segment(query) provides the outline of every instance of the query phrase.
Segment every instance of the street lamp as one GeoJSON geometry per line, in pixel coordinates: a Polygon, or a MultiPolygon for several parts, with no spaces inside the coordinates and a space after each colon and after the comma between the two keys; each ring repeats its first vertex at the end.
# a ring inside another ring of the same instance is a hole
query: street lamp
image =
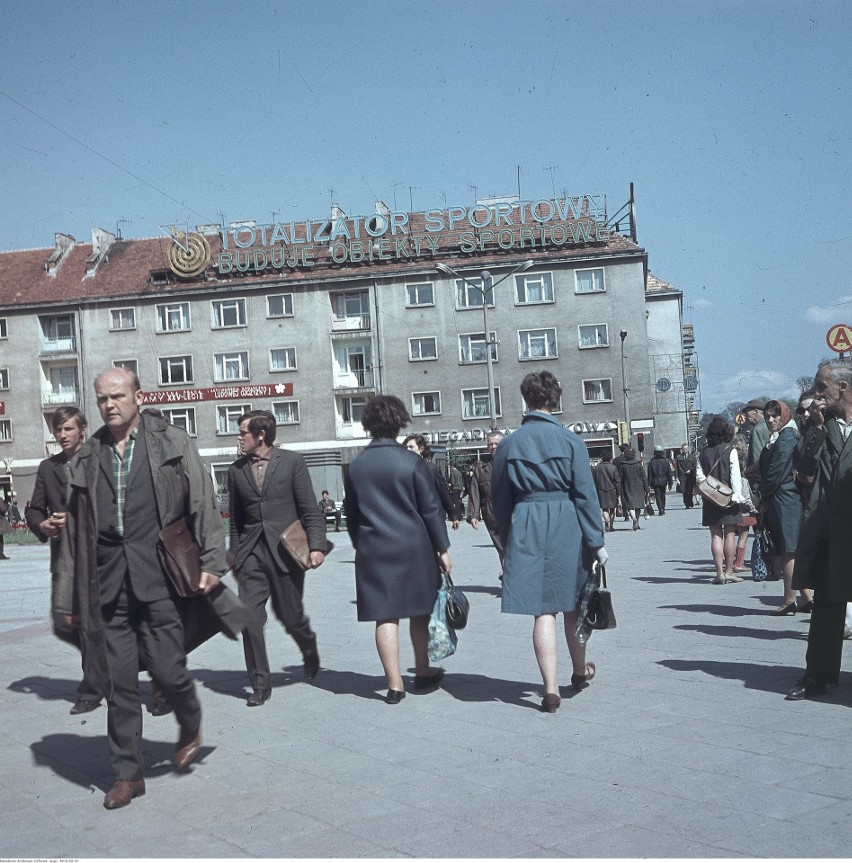
{"type": "Polygon", "coordinates": [[[527,270],[534,265],[534,260],[528,260],[515,267],[495,282],[489,270],[483,270],[480,275],[480,286],[474,283],[444,263],[436,263],[436,270],[451,275],[478,291],[482,298],[484,335],[486,350],[486,358],[490,423],[491,431],[497,430],[494,380],[493,375],[492,342],[488,324],[488,297],[493,295],[494,288],[505,280],[516,274],[527,270]]]}
{"type": "Polygon", "coordinates": [[[629,408],[628,389],[626,385],[625,362],[624,343],[627,337],[628,333],[626,329],[620,329],[621,349],[621,365],[622,379],[623,401],[625,420],[627,428],[627,443],[630,444],[630,427],[629,408]]]}

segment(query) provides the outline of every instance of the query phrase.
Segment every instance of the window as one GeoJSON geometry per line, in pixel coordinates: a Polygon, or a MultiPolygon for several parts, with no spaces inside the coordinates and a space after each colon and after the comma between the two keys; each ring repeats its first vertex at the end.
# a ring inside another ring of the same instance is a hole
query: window
{"type": "Polygon", "coordinates": [[[429,306],[434,305],[434,292],[432,283],[427,282],[425,283],[406,284],[407,298],[407,306],[411,307],[416,306],[429,306]]]}
{"type": "Polygon", "coordinates": [[[211,465],[213,477],[214,489],[214,493],[218,496],[226,496],[229,494],[228,481],[228,475],[230,463],[226,464],[215,464],[211,465]]]}
{"type": "Polygon", "coordinates": [[[604,276],[604,272],[603,268],[598,268],[594,269],[580,270],[575,271],[575,293],[581,293],[601,292],[605,291],[604,276]]]}
{"type": "Polygon", "coordinates": [[[212,328],[226,328],[246,326],[246,306],[245,299],[228,299],[230,300],[212,301],[212,328]]]}
{"type": "Polygon", "coordinates": [[[583,402],[612,402],[612,386],[611,379],[591,379],[589,380],[583,380],[583,402]]]}
{"type": "Polygon", "coordinates": [[[228,434],[237,434],[239,431],[239,420],[242,415],[251,411],[251,405],[247,404],[237,405],[233,404],[217,406],[217,433],[221,435],[228,434]]]}
{"type": "Polygon", "coordinates": [[[46,405],[56,405],[77,402],[79,398],[78,370],[76,365],[64,366],[52,365],[44,369],[47,379],[42,388],[42,402],[46,405]]]}
{"type": "MultiPolygon", "coordinates": [[[[462,390],[462,419],[480,419],[490,417],[490,407],[489,392],[487,388],[462,390]]],[[[495,390],[495,417],[501,416],[501,403],[499,386],[495,390]]]]}
{"type": "MultiPolygon", "coordinates": [[[[485,338],[483,333],[473,333],[459,336],[459,361],[461,364],[478,363],[482,363],[486,362],[486,345],[485,338]]],[[[497,352],[496,333],[492,330],[490,334],[491,356],[493,361],[498,361],[497,352]]]]}
{"type": "Polygon", "coordinates": [[[280,294],[278,295],[271,295],[267,296],[267,318],[288,317],[293,316],[293,294],[280,294]]]}
{"type": "MultiPolygon", "coordinates": [[[[479,308],[483,308],[483,290],[477,286],[478,276],[477,281],[471,280],[471,284],[461,280],[456,280],[456,304],[458,309],[479,308]]],[[[494,295],[492,286],[487,292],[488,307],[494,308],[494,295]]]]}
{"type": "Polygon", "coordinates": [[[344,344],[336,345],[334,349],[334,384],[335,388],[373,387],[374,383],[372,360],[372,349],[370,344],[360,344],[356,342],[348,342],[344,344]]]}
{"type": "Polygon", "coordinates": [[[440,392],[421,392],[412,394],[413,416],[436,415],[441,413],[440,392]]]}
{"type": "Polygon", "coordinates": [[[157,317],[157,332],[172,332],[185,331],[190,329],[190,308],[188,303],[174,303],[170,304],[156,305],[157,317]]]}
{"type": "Polygon", "coordinates": [[[248,352],[226,352],[214,354],[215,366],[215,381],[220,382],[242,380],[247,380],[249,376],[248,352]]]}
{"type": "Polygon", "coordinates": [[[9,376],[7,367],[0,369],[0,389],[5,390],[9,388],[9,376]]]}
{"type": "Polygon", "coordinates": [[[421,338],[409,338],[409,356],[410,360],[432,360],[437,359],[437,348],[436,337],[425,337],[421,338]]]}
{"type": "Polygon", "coordinates": [[[300,422],[299,411],[299,403],[296,399],[291,401],[272,402],[272,411],[275,417],[276,425],[286,425],[297,424],[300,422]]]}
{"type": "Polygon", "coordinates": [[[346,330],[369,329],[370,325],[369,292],[364,291],[330,293],[333,314],[332,329],[337,330],[346,330]]]}
{"type": "Polygon", "coordinates": [[[296,351],[295,347],[270,349],[270,371],[275,372],[296,370],[296,351]]]}
{"type": "Polygon", "coordinates": [[[0,339],[5,339],[8,337],[7,324],[7,318],[0,318],[0,339]]]}
{"type": "Polygon", "coordinates": [[[0,419],[0,442],[12,442],[12,434],[11,419],[0,419]]]}
{"type": "Polygon", "coordinates": [[[76,351],[75,319],[73,315],[56,315],[39,317],[41,331],[40,346],[41,352],[71,352],[76,351]]]}
{"type": "Polygon", "coordinates": [[[110,309],[110,330],[132,330],[136,328],[135,312],[135,308],[130,307],[110,309]]]}
{"type": "Polygon", "coordinates": [[[608,324],[595,324],[593,325],[582,325],[578,326],[579,340],[579,345],[580,349],[607,347],[609,346],[608,335],[608,324]]]}
{"type": "Polygon", "coordinates": [[[192,359],[191,355],[183,355],[185,356],[162,357],[159,359],[160,371],[160,385],[173,384],[182,384],[191,383],[193,379],[192,359]]]}
{"type": "Polygon", "coordinates": [[[135,359],[120,359],[113,361],[113,367],[120,368],[124,368],[138,375],[138,361],[135,359]]]}
{"type": "Polygon", "coordinates": [[[554,296],[552,274],[548,272],[529,275],[515,275],[517,304],[554,303],[554,296]]]}
{"type": "Polygon", "coordinates": [[[519,331],[519,360],[549,359],[557,357],[557,341],[555,328],[524,330],[519,331]]]}
{"type": "Polygon", "coordinates": [[[166,421],[174,426],[182,429],[191,436],[196,437],[196,421],[194,408],[179,408],[169,409],[163,408],[162,412],[166,421]]]}
{"type": "Polygon", "coordinates": [[[344,397],[340,399],[341,414],[342,422],[347,425],[361,422],[364,407],[367,399],[363,397],[344,397]]]}

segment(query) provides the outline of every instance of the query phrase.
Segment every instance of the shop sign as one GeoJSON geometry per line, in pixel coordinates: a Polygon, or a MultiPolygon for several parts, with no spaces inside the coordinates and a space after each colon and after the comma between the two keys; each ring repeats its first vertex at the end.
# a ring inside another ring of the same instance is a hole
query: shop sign
{"type": "Polygon", "coordinates": [[[491,250],[530,249],[603,242],[609,239],[604,195],[583,195],[564,199],[491,203],[423,212],[414,229],[411,225],[411,214],[405,212],[282,223],[243,224],[219,231],[223,249],[213,262],[219,274],[307,268],[319,265],[408,260],[460,252],[466,254],[491,250]]]}
{"type": "MultiPolygon", "coordinates": [[[[474,429],[428,431],[424,430],[420,432],[430,445],[452,443],[485,443],[488,435],[492,432],[490,428],[472,428],[474,429]]],[[[562,423],[562,427],[570,430],[579,435],[589,434],[612,433],[617,431],[617,421],[594,422],[579,421],[571,423],[562,423]]],[[[498,428],[497,431],[504,435],[510,434],[514,429],[506,428],[498,428]]]]}
{"type": "Polygon", "coordinates": [[[233,386],[225,386],[189,389],[152,391],[143,393],[143,405],[156,405],[211,401],[235,400],[239,399],[293,396],[293,383],[280,383],[278,384],[268,384],[233,386]]]}

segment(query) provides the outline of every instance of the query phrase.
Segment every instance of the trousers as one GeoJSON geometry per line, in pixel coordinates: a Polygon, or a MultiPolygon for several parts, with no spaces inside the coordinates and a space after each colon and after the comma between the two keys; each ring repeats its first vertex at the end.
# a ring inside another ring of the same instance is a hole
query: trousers
{"type": "Polygon", "coordinates": [[[116,600],[101,608],[111,692],[107,700],[107,727],[110,756],[116,780],[138,780],[143,778],[144,766],[140,748],[142,736],[142,709],[138,683],[141,656],[153,680],[165,693],[183,733],[194,734],[201,726],[201,710],[194,683],[187,670],[183,626],[176,601],[171,598],[150,602],[143,602],[135,598],[126,575],[116,600]]]}
{"type": "Polygon", "coordinates": [[[242,635],[247,673],[253,689],[266,690],[271,689],[271,676],[263,629],[267,619],[266,604],[271,597],[273,611],[287,633],[293,638],[305,658],[316,650],[316,636],[311,627],[303,607],[304,573],[300,570],[285,572],[275,559],[264,540],[260,539],[240,567],[237,576],[240,598],[249,609],[249,622],[242,635]]]}
{"type": "Polygon", "coordinates": [[[839,679],[843,646],[843,639],[846,614],[846,601],[831,601],[826,598],[826,591],[817,587],[814,590],[814,605],[809,626],[806,660],[806,676],[815,681],[827,684],[837,684],[839,679]]]}

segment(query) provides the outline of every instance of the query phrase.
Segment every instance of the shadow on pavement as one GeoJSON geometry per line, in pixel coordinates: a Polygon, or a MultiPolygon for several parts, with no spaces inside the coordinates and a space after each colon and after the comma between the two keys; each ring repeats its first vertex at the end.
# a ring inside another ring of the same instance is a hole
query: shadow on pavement
{"type": "Polygon", "coordinates": [[[765,617],[766,613],[761,609],[752,609],[743,607],[725,606],[709,604],[686,604],[684,605],[667,605],[657,607],[661,610],[674,610],[698,613],[707,613],[719,616],[734,617],[756,616],[765,617]]]}
{"type": "Polygon", "coordinates": [[[48,701],[64,701],[74,704],[76,700],[76,691],[80,683],[79,679],[71,680],[36,675],[24,678],[10,683],[7,688],[9,691],[37,695],[40,699],[48,701]]]}
{"type": "MultiPolygon", "coordinates": [[[[699,661],[670,659],[657,661],[657,664],[674,671],[696,671],[727,680],[740,680],[746,688],[783,695],[800,680],[803,674],[803,667],[777,666],[768,666],[763,664],[727,662],[708,660],[699,661]]],[[[850,675],[841,675],[841,685],[829,687],[828,693],[814,700],[852,707],[852,688],[848,684],[850,675]]]]}
{"type": "MultiPolygon", "coordinates": [[[[250,691],[249,683],[246,671],[242,668],[237,670],[227,670],[195,669],[191,671],[191,676],[206,688],[218,694],[244,700],[250,691]]],[[[304,675],[301,666],[294,666],[292,673],[287,668],[283,673],[275,672],[270,674],[272,688],[276,688],[290,685],[304,681],[304,675]]]]}
{"type": "Polygon", "coordinates": [[[700,632],[706,635],[728,637],[745,637],[766,640],[779,640],[791,638],[806,638],[808,633],[789,630],[781,631],[732,626],[692,625],[683,624],[674,626],[676,630],[700,632]]]}

